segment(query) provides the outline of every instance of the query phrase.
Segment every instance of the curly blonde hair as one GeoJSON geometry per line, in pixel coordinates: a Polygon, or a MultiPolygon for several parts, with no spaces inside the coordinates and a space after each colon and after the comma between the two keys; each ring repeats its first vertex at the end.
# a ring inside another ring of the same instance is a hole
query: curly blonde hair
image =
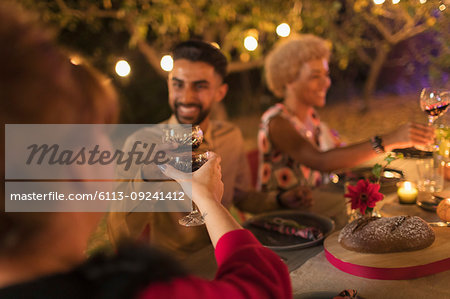
{"type": "Polygon", "coordinates": [[[319,37],[309,34],[304,34],[292,37],[278,44],[268,55],[265,62],[265,74],[267,83],[270,90],[278,97],[284,97],[285,90],[285,86],[297,77],[301,68],[306,62],[317,59],[329,59],[330,55],[330,49],[325,40],[319,37]]]}

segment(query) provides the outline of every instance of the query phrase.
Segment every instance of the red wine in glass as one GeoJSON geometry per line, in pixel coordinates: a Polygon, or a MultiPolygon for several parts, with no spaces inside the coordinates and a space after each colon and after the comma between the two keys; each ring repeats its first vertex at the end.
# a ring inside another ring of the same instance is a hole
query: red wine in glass
{"type": "MultiPolygon", "coordinates": [[[[186,172],[193,172],[199,169],[208,159],[208,152],[200,153],[193,151],[197,150],[203,141],[203,132],[199,126],[193,126],[191,130],[187,130],[184,128],[178,128],[165,130],[163,137],[163,143],[176,143],[178,147],[176,148],[177,155],[171,158],[169,162],[172,166],[181,171],[186,172]]],[[[192,211],[187,215],[179,219],[179,224],[185,226],[197,226],[202,225],[205,223],[203,215],[201,214],[196,205],[192,201],[192,211]]]]}
{"type": "Polygon", "coordinates": [[[432,117],[437,117],[435,118],[442,116],[447,110],[449,106],[448,102],[447,104],[439,104],[426,106],[424,110],[425,113],[432,117]]]}
{"type": "Polygon", "coordinates": [[[420,99],[420,106],[423,111],[427,114],[428,118],[428,122],[430,126],[433,125],[434,121],[439,117],[443,115],[447,110],[449,106],[450,100],[450,92],[447,90],[441,90],[433,88],[425,88],[421,90],[420,99]]]}
{"type": "MultiPolygon", "coordinates": [[[[439,89],[433,88],[425,88],[421,90],[420,99],[420,106],[423,111],[427,114],[428,118],[428,125],[433,126],[434,122],[441,116],[446,112],[449,107],[450,99],[450,91],[446,90],[439,89]]],[[[430,151],[435,151],[437,146],[429,144],[431,145],[416,146],[419,150],[430,151]]]]}

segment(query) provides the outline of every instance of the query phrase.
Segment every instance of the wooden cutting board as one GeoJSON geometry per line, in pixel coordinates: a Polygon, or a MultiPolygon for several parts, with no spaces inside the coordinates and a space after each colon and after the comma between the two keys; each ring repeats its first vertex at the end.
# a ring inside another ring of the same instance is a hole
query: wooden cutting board
{"type": "Polygon", "coordinates": [[[329,262],[339,269],[347,273],[358,276],[367,278],[388,280],[405,279],[412,279],[450,270],[450,227],[433,227],[436,237],[434,242],[430,247],[420,250],[407,252],[376,254],[360,253],[343,248],[338,242],[339,231],[335,232],[325,239],[324,244],[324,248],[326,257],[329,262]]]}

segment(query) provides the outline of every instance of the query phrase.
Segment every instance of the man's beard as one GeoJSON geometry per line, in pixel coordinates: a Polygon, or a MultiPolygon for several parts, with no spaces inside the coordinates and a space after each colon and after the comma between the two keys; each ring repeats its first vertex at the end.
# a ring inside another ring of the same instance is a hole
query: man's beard
{"type": "Polygon", "coordinates": [[[210,111],[210,109],[203,109],[203,107],[202,106],[198,104],[194,104],[184,105],[176,102],[175,104],[174,111],[173,111],[178,122],[182,124],[187,122],[187,124],[198,125],[205,120],[205,118],[209,115],[210,111]],[[178,114],[178,107],[181,106],[191,107],[193,106],[198,108],[199,110],[198,116],[194,119],[190,120],[186,120],[187,118],[183,121],[178,114]]]}

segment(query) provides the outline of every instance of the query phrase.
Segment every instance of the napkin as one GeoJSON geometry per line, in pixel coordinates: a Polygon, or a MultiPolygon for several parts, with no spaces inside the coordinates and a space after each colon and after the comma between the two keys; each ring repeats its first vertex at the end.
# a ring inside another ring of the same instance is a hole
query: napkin
{"type": "Polygon", "coordinates": [[[281,234],[287,235],[291,235],[296,236],[312,241],[319,239],[323,237],[323,233],[319,229],[315,227],[309,227],[300,224],[294,220],[290,219],[286,219],[279,217],[275,217],[270,219],[258,220],[252,221],[250,224],[257,227],[263,228],[270,231],[275,231],[281,234]]]}

